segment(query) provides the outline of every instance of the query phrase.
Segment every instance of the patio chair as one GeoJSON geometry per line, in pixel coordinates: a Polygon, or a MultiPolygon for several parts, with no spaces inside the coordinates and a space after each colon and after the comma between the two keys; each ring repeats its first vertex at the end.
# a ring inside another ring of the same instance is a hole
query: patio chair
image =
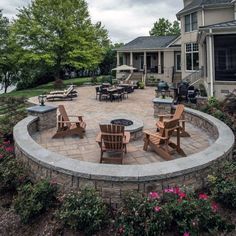
{"type": "Polygon", "coordinates": [[[60,94],[51,94],[47,95],[46,99],[48,100],[46,101],[54,101],[55,99],[58,100],[71,100],[73,99],[73,95],[72,97],[71,93],[74,89],[72,85],[71,88],[70,86],[66,93],[60,94]]]}
{"type": "Polygon", "coordinates": [[[66,90],[62,90],[52,91],[49,93],[50,95],[61,94],[65,94],[69,91],[70,91],[70,95],[74,97],[77,97],[78,95],[77,91],[74,90],[74,85],[70,85],[66,90]],[[72,86],[73,89],[71,89],[72,86]]]}
{"type": "Polygon", "coordinates": [[[63,105],[59,105],[58,107],[60,115],[59,113],[58,117],[57,126],[57,131],[55,135],[51,138],[62,138],[66,136],[77,135],[79,135],[80,138],[83,138],[85,131],[86,125],[87,124],[83,121],[82,116],[68,116],[64,106],[63,105]],[[75,121],[71,121],[70,118],[71,117],[76,118],[76,120],[75,121]]]}
{"type": "Polygon", "coordinates": [[[122,164],[123,160],[124,154],[127,153],[127,144],[129,143],[130,139],[130,133],[124,131],[124,126],[108,124],[100,124],[100,128],[101,132],[98,135],[96,139],[100,147],[101,151],[100,163],[101,163],[105,160],[109,160],[116,163],[122,164]],[[113,157],[108,156],[107,158],[103,156],[104,152],[106,152],[113,155],[113,157]],[[118,156],[114,154],[119,154],[118,156]]]}
{"type": "Polygon", "coordinates": [[[182,156],[186,156],[186,155],[180,146],[180,134],[179,119],[171,119],[171,120],[163,122],[163,126],[160,130],[160,131],[155,133],[148,131],[144,131],[144,135],[145,135],[144,139],[144,143],[143,150],[146,151],[148,150],[148,146],[149,146],[159,155],[166,160],[173,160],[172,156],[176,151],[182,156]],[[175,130],[177,130],[177,142],[175,143],[172,141],[170,139],[172,135],[175,130]]]}
{"type": "MultiPolygon", "coordinates": [[[[172,119],[178,119],[179,121],[180,133],[181,137],[190,137],[190,135],[187,131],[186,133],[185,127],[184,110],[184,106],[183,104],[179,104],[178,106],[177,104],[174,114],[172,114],[158,115],[159,119],[156,124],[157,128],[157,130],[158,132],[160,128],[163,128],[163,122],[172,119]]],[[[173,135],[176,135],[176,131],[175,132],[174,130],[173,135]]]]}

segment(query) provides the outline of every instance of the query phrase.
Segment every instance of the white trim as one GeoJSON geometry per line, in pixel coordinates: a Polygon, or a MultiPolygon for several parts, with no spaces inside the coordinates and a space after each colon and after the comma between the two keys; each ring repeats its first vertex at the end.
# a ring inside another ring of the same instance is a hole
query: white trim
{"type": "Polygon", "coordinates": [[[165,47],[168,48],[172,45],[177,41],[180,39],[181,39],[181,35],[179,36],[173,41],[168,45],[165,47]]]}
{"type": "Polygon", "coordinates": [[[181,63],[182,65],[181,61],[182,57],[181,59],[182,55],[181,57],[181,52],[177,52],[175,55],[175,71],[177,72],[181,72],[181,63]],[[177,56],[180,55],[180,70],[177,70],[177,56]]]}
{"type": "MultiPolygon", "coordinates": [[[[211,34],[209,37],[209,49],[210,53],[209,64],[210,68],[209,66],[210,74],[209,72],[210,82],[210,95],[211,97],[214,96],[214,87],[213,82],[214,84],[213,73],[213,44],[212,46],[213,42],[213,37],[211,34]]],[[[210,29],[209,33],[212,33],[212,30],[210,29]]]]}

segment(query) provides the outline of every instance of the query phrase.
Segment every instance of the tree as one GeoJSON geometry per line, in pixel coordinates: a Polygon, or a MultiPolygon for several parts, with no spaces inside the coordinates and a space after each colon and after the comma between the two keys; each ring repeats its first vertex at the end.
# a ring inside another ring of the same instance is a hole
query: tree
{"type": "Polygon", "coordinates": [[[85,69],[94,69],[101,61],[107,45],[109,43],[107,31],[102,27],[100,22],[95,25],[91,23],[87,3],[83,0],[35,0],[27,7],[20,9],[13,26],[13,32],[15,41],[22,49],[22,59],[26,62],[31,62],[35,65],[45,64],[52,69],[54,77],[57,78],[63,79],[65,74],[66,68],[85,69]]]}
{"type": "Polygon", "coordinates": [[[120,47],[124,45],[123,43],[117,43],[115,44],[110,44],[106,51],[104,58],[100,64],[99,67],[102,75],[106,75],[110,74],[112,69],[115,67],[116,67],[116,53],[115,49],[120,47]]]}
{"type": "Polygon", "coordinates": [[[180,35],[180,30],[179,23],[178,21],[174,21],[173,24],[167,19],[163,18],[158,18],[160,19],[156,22],[155,22],[153,27],[149,33],[152,36],[158,36],[175,35],[180,35]]]}
{"type": "Polygon", "coordinates": [[[10,37],[10,24],[8,18],[7,18],[2,15],[2,11],[0,9],[0,76],[1,80],[0,82],[3,89],[4,89],[4,93],[6,93],[9,86],[13,84],[17,81],[18,77],[18,75],[17,62],[13,52],[14,52],[14,44],[12,44],[10,37]]]}

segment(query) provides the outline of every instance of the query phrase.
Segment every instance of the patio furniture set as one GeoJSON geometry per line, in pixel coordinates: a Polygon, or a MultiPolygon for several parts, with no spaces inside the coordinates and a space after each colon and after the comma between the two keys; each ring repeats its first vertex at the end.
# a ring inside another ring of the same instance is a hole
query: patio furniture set
{"type": "Polygon", "coordinates": [[[106,101],[112,101],[110,102],[117,101],[121,101],[128,98],[128,94],[133,92],[134,91],[134,87],[132,85],[128,84],[120,84],[116,86],[112,86],[108,83],[104,83],[100,86],[95,87],[96,91],[96,100],[99,99],[99,101],[105,100],[106,101]]]}
{"type": "MultiPolygon", "coordinates": [[[[157,128],[157,132],[151,132],[148,130],[144,131],[144,143],[143,150],[147,152],[149,146],[159,155],[166,160],[172,160],[172,155],[176,152],[182,156],[186,156],[186,155],[180,146],[180,137],[187,137],[191,136],[185,131],[185,120],[183,119],[184,111],[184,105],[177,105],[176,109],[174,114],[166,115],[160,115],[158,120],[156,124],[157,128]],[[175,142],[170,138],[176,135],[177,141],[175,142]],[[170,119],[165,119],[168,117],[170,119]]],[[[127,145],[130,141],[130,132],[126,132],[124,125],[104,124],[100,124],[100,131],[96,138],[96,142],[97,142],[101,150],[100,163],[106,162],[108,160],[109,162],[122,164],[125,153],[127,153],[127,145]],[[104,157],[105,152],[113,155],[104,157]]],[[[61,138],[70,135],[79,135],[82,139],[85,133],[86,124],[81,116],[68,116],[65,109],[63,105],[59,105],[59,113],[58,118],[57,131],[53,138],[61,138]],[[70,117],[77,118],[73,122],[70,117]]]]}

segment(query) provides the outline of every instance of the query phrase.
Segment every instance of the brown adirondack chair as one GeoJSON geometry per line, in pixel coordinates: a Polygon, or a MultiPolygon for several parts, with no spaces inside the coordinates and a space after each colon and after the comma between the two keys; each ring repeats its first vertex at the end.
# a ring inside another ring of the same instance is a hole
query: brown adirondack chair
{"type": "Polygon", "coordinates": [[[166,160],[173,160],[172,155],[176,150],[181,156],[186,156],[186,155],[180,146],[180,134],[179,119],[171,119],[171,120],[163,122],[163,126],[161,127],[159,132],[154,133],[149,131],[144,131],[144,143],[143,150],[147,151],[149,146],[153,149],[154,149],[156,153],[166,160]],[[170,139],[174,131],[177,131],[177,142],[175,143],[172,141],[170,139]]]}
{"type": "MultiPolygon", "coordinates": [[[[172,114],[158,115],[159,119],[156,124],[157,128],[157,132],[160,128],[163,128],[163,122],[172,119],[179,119],[180,136],[183,137],[190,137],[190,135],[185,129],[184,109],[184,105],[183,104],[179,104],[178,106],[177,104],[174,114],[172,114]]],[[[173,135],[175,135],[178,133],[175,131],[174,130],[173,135]]]]}
{"type": "Polygon", "coordinates": [[[60,105],[58,106],[59,112],[57,124],[58,128],[56,134],[51,138],[61,138],[66,136],[75,135],[79,135],[81,139],[82,138],[83,138],[85,132],[86,124],[83,120],[82,116],[68,116],[64,106],[62,105],[60,105]],[[77,119],[78,120],[72,121],[70,119],[70,117],[73,117],[77,119]]]}
{"type": "Polygon", "coordinates": [[[130,140],[130,133],[124,131],[124,126],[108,124],[100,124],[100,128],[101,132],[98,135],[96,139],[101,149],[101,153],[100,162],[101,163],[105,160],[109,160],[116,163],[122,164],[123,160],[124,154],[127,153],[127,147],[126,147],[130,140]],[[104,152],[106,152],[113,155],[114,156],[112,157],[108,156],[109,157],[103,157],[104,152]],[[121,154],[115,157],[114,154],[121,154]]]}

